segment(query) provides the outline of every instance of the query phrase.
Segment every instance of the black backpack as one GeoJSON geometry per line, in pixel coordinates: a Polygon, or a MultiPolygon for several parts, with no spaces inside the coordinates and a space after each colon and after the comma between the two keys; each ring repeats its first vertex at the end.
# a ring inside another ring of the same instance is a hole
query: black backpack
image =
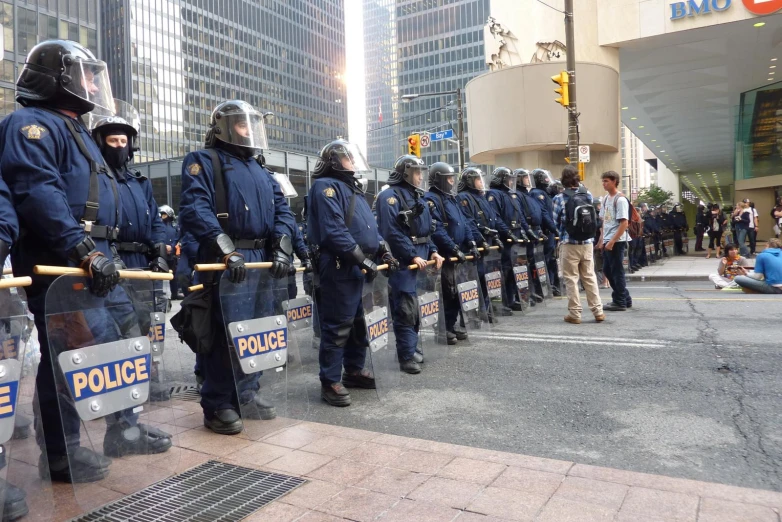
{"type": "Polygon", "coordinates": [[[577,241],[585,241],[589,239],[594,239],[597,229],[597,216],[596,212],[585,187],[580,187],[577,191],[570,189],[564,190],[569,198],[565,206],[565,214],[566,220],[565,227],[570,239],[577,241]]]}

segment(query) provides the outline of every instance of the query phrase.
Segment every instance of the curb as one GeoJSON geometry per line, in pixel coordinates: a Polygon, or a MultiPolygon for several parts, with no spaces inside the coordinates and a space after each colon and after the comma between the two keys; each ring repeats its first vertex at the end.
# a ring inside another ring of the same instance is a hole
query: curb
{"type": "Polygon", "coordinates": [[[626,280],[636,282],[654,282],[677,281],[704,281],[708,282],[708,275],[699,276],[691,275],[673,275],[669,276],[655,275],[646,275],[626,274],[625,276],[626,280]]]}

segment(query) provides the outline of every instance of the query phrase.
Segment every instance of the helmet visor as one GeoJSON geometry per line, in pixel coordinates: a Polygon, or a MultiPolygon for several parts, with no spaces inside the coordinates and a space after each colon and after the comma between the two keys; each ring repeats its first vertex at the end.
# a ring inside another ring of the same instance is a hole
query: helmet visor
{"type": "Polygon", "coordinates": [[[335,163],[334,167],[346,172],[351,172],[355,175],[363,175],[371,171],[365,158],[356,144],[346,142],[334,148],[331,152],[332,158],[335,163]]]}
{"type": "Polygon", "coordinates": [[[110,115],[114,115],[114,100],[106,64],[99,60],[86,60],[76,57],[69,64],[64,66],[64,71],[62,76],[63,88],[72,95],[94,104],[97,108],[104,109],[110,115]],[[65,83],[66,76],[70,79],[65,83]]]}
{"type": "Polygon", "coordinates": [[[542,181],[543,185],[548,186],[553,185],[554,181],[549,171],[543,170],[539,170],[535,172],[536,185],[540,181],[542,181]]]}
{"type": "Polygon", "coordinates": [[[280,186],[282,190],[284,197],[289,198],[294,198],[298,196],[298,192],[296,190],[293,186],[288,176],[282,173],[273,173],[273,176],[280,186]]]}
{"type": "Polygon", "coordinates": [[[409,184],[418,189],[426,191],[427,189],[427,179],[428,167],[424,165],[405,165],[404,180],[409,184]]]}
{"type": "Polygon", "coordinates": [[[530,175],[527,173],[522,173],[517,179],[517,187],[526,188],[528,189],[531,188],[531,182],[530,175]]]}
{"type": "Polygon", "coordinates": [[[464,176],[465,185],[469,188],[483,192],[487,191],[484,177],[482,173],[477,173],[473,172],[462,176],[464,176]]]}
{"type": "Polygon", "coordinates": [[[445,174],[437,175],[435,180],[436,186],[439,190],[446,194],[450,194],[454,195],[457,193],[456,186],[456,173],[451,173],[449,174],[445,174]]]}
{"type": "Polygon", "coordinates": [[[504,183],[508,188],[510,192],[515,192],[517,188],[517,176],[510,175],[512,176],[507,176],[504,183]]]}
{"type": "Polygon", "coordinates": [[[237,146],[260,150],[268,148],[268,144],[263,117],[257,111],[250,109],[247,110],[237,109],[229,113],[220,115],[216,126],[219,130],[216,134],[216,138],[224,142],[237,146]]]}

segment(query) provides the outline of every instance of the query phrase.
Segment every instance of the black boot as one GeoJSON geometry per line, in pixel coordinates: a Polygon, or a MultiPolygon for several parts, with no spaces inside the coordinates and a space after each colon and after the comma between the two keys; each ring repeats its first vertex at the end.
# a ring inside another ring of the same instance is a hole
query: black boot
{"type": "Polygon", "coordinates": [[[27,515],[29,511],[26,501],[26,495],[24,491],[0,478],[0,495],[2,495],[3,501],[2,522],[8,522],[13,521],[21,518],[27,515]]]}
{"type": "Polygon", "coordinates": [[[104,438],[103,449],[105,455],[116,458],[128,455],[137,454],[142,455],[163,453],[172,446],[171,435],[156,428],[143,424],[131,426],[121,422],[109,427],[104,438]]]}
{"type": "Polygon", "coordinates": [[[242,419],[236,411],[232,409],[217,410],[211,417],[204,416],[204,426],[217,434],[230,435],[234,435],[240,433],[243,429],[242,419]]]}
{"type": "Polygon", "coordinates": [[[374,376],[368,369],[363,369],[360,371],[351,373],[343,372],[342,378],[342,382],[345,387],[350,388],[377,389],[374,376]]]}
{"type": "Polygon", "coordinates": [[[39,459],[39,476],[45,480],[49,478],[53,481],[71,483],[82,483],[95,482],[107,478],[112,460],[84,447],[78,447],[71,450],[69,454],[60,456],[48,455],[48,462],[43,453],[39,459]]]}
{"type": "Polygon", "coordinates": [[[241,402],[241,408],[242,416],[249,419],[259,420],[270,420],[276,418],[276,410],[273,403],[263,398],[260,390],[251,395],[251,391],[242,393],[241,402]]]}
{"type": "Polygon", "coordinates": [[[460,331],[455,331],[451,332],[457,337],[455,338],[460,341],[468,340],[468,335],[466,332],[460,331]]]}
{"type": "Polygon", "coordinates": [[[558,286],[557,287],[556,285],[552,287],[552,293],[554,297],[560,297],[562,294],[558,286]]]}
{"type": "Polygon", "coordinates": [[[321,390],[321,398],[329,404],[338,407],[348,407],[351,403],[351,398],[349,393],[342,383],[337,382],[327,386],[322,385],[321,390]]]}
{"type": "Polygon", "coordinates": [[[515,302],[510,305],[511,310],[516,311],[522,311],[522,306],[520,302],[515,302]]]}
{"type": "Polygon", "coordinates": [[[400,362],[400,370],[406,373],[411,374],[416,374],[421,373],[421,368],[419,364],[412,359],[407,360],[400,362]]]}

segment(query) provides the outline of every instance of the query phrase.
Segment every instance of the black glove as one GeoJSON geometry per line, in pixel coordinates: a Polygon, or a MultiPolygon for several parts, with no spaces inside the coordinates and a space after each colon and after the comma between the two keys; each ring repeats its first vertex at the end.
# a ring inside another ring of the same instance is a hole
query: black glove
{"type": "Polygon", "coordinates": [[[533,229],[529,229],[526,233],[527,236],[530,241],[536,242],[540,239],[538,235],[533,229]]]}
{"type": "Polygon", "coordinates": [[[388,245],[385,241],[381,241],[378,252],[378,256],[382,263],[388,265],[388,269],[382,272],[387,277],[392,273],[398,271],[400,267],[400,263],[391,253],[388,245]]]}
{"type": "Polygon", "coordinates": [[[213,241],[212,248],[215,253],[226,266],[229,271],[229,280],[233,283],[241,283],[246,277],[246,269],[243,256],[237,252],[234,243],[227,234],[221,232],[213,241]]]}
{"type": "Polygon", "coordinates": [[[529,238],[526,233],[523,230],[519,230],[518,235],[519,233],[518,239],[522,242],[529,242],[529,238]]]}
{"type": "Polygon", "coordinates": [[[503,244],[499,237],[495,236],[494,235],[491,239],[493,246],[497,246],[499,251],[501,252],[505,249],[504,248],[503,244]]]}
{"type": "Polygon", "coordinates": [[[123,261],[116,248],[115,245],[111,245],[110,248],[112,255],[113,261],[117,268],[117,270],[125,270],[128,268],[123,261]]]}
{"type": "Polygon", "coordinates": [[[342,256],[347,261],[349,261],[356,265],[363,270],[366,276],[366,281],[371,282],[375,279],[379,271],[376,264],[370,259],[366,257],[358,245],[355,245],[354,249],[342,256]]]}
{"type": "Polygon", "coordinates": [[[276,279],[280,279],[287,276],[292,263],[291,262],[291,256],[293,253],[293,248],[291,240],[289,236],[285,235],[275,239],[273,246],[272,261],[272,265],[270,269],[271,276],[276,279]]]}
{"type": "Polygon", "coordinates": [[[548,240],[548,236],[543,233],[542,232],[539,236],[540,239],[544,242],[548,240]]]}
{"type": "Polygon", "coordinates": [[[475,241],[470,241],[469,243],[469,247],[468,254],[472,256],[474,260],[477,260],[481,258],[481,253],[478,249],[478,246],[475,241]]]}
{"type": "Polygon", "coordinates": [[[163,243],[157,243],[152,250],[152,257],[149,264],[149,268],[154,272],[169,273],[169,267],[166,261],[166,245],[163,243]]]}
{"type": "Polygon", "coordinates": [[[462,252],[457,248],[458,249],[455,249],[453,253],[453,257],[456,257],[457,259],[456,263],[461,264],[467,261],[465,254],[462,252]]]}
{"type": "Polygon", "coordinates": [[[112,259],[108,258],[102,253],[96,250],[96,246],[92,238],[87,237],[69,252],[69,259],[77,263],[81,268],[89,273],[92,279],[90,286],[90,292],[99,297],[106,297],[110,291],[114,289],[118,283],[120,278],[117,267],[112,259]]]}
{"type": "Polygon", "coordinates": [[[506,240],[507,243],[509,239],[511,243],[518,243],[518,237],[512,233],[509,232],[507,235],[506,240]]]}
{"type": "Polygon", "coordinates": [[[299,259],[304,270],[304,273],[311,273],[313,270],[313,265],[308,252],[304,251],[296,254],[299,259]]]}

